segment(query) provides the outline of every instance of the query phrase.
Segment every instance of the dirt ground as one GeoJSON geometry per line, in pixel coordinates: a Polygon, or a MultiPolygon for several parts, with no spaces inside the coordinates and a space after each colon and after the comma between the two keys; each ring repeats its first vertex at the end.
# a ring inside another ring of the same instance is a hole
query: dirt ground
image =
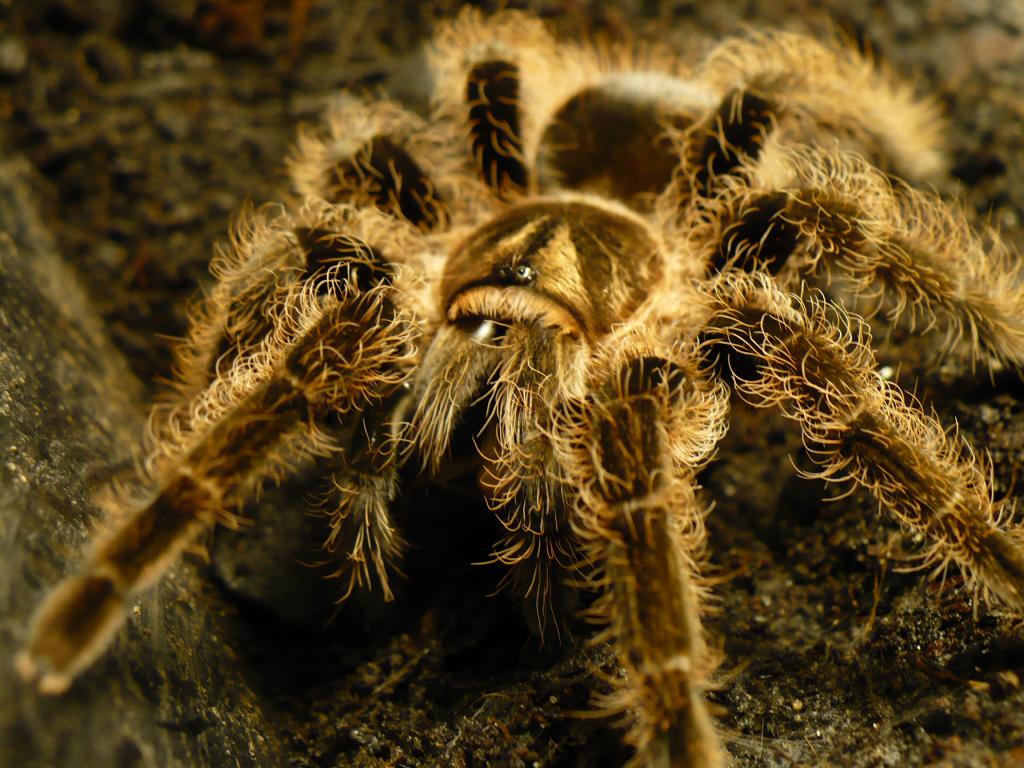
{"type": "MultiPolygon", "coordinates": [[[[13,233],[16,252],[0,259],[3,288],[0,423],[2,544],[0,652],[14,651],[38,597],[72,564],[98,513],[94,498],[105,480],[127,473],[147,403],[170,375],[172,340],[185,332],[188,299],[209,281],[206,262],[240,207],[281,197],[283,161],[299,123],[315,120],[328,96],[345,87],[381,88],[423,107],[422,47],[434,21],[457,10],[459,3],[244,0],[0,0],[0,154],[13,181],[0,198],[40,223],[13,233]],[[31,243],[51,239],[58,258],[28,263],[31,243]],[[75,371],[53,360],[82,361],[75,371]]],[[[336,610],[331,585],[313,568],[316,522],[302,513],[308,478],[299,477],[254,503],[248,531],[216,533],[204,558],[192,557],[134,613],[124,638],[60,700],[44,700],[0,674],[0,765],[238,766],[615,766],[630,758],[615,722],[579,716],[617,668],[611,652],[578,626],[576,642],[540,649],[513,602],[488,597],[501,573],[471,563],[486,559],[486,531],[476,507],[454,510],[438,498],[424,501],[406,588],[395,605],[361,601],[336,610]]],[[[701,481],[717,505],[709,521],[716,604],[707,629],[724,658],[711,699],[736,766],[1024,766],[1024,623],[1017,617],[973,603],[956,578],[935,584],[901,567],[900,555],[914,548],[862,493],[826,504],[823,486],[797,477],[802,459],[797,431],[779,418],[737,409],[732,433],[701,481]]],[[[849,35],[943,104],[948,116],[950,171],[938,190],[1024,248],[1024,3],[1018,0],[624,2],[617,5],[568,0],[529,4],[565,36],[602,35],[665,42],[695,58],[714,40],[747,25],[849,35]]],[[[899,369],[899,381],[992,460],[997,495],[1019,496],[1024,459],[1024,387],[1014,371],[989,376],[951,358],[933,365],[935,341],[879,331],[879,363],[899,369]]]]}

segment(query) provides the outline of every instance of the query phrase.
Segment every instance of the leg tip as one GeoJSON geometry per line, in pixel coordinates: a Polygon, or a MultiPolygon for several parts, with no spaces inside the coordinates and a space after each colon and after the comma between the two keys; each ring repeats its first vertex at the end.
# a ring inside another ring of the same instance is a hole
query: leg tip
{"type": "Polygon", "coordinates": [[[20,651],[15,657],[14,662],[15,669],[20,678],[26,683],[35,685],[39,692],[45,695],[59,695],[65,693],[71,685],[72,678],[68,675],[51,671],[43,671],[45,663],[41,664],[28,649],[20,651]]]}
{"type": "Polygon", "coordinates": [[[31,655],[27,650],[22,650],[15,656],[14,665],[16,671],[18,675],[24,682],[29,683],[35,682],[39,675],[38,667],[31,655]]]}
{"type": "Polygon", "coordinates": [[[99,575],[72,576],[54,589],[36,612],[25,646],[14,659],[15,670],[26,683],[34,683],[41,694],[56,695],[66,692],[77,675],[101,654],[125,619],[125,603],[110,580],[99,575]]]}
{"type": "Polygon", "coordinates": [[[49,673],[43,675],[38,682],[37,687],[41,694],[54,696],[63,694],[68,690],[71,684],[71,679],[68,675],[49,673]]]}

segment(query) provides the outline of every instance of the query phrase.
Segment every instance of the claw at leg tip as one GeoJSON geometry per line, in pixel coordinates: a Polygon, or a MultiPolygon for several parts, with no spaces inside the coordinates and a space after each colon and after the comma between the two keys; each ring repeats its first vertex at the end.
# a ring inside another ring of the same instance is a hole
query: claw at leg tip
{"type": "Polygon", "coordinates": [[[27,683],[34,682],[38,676],[39,671],[35,662],[27,650],[22,650],[15,656],[14,663],[15,669],[20,678],[27,683]]]}
{"type": "Polygon", "coordinates": [[[16,672],[23,681],[30,684],[35,684],[40,693],[47,695],[60,695],[67,691],[71,684],[71,677],[65,674],[48,671],[44,671],[29,650],[22,650],[15,656],[14,663],[16,672]]]}
{"type": "Polygon", "coordinates": [[[62,674],[48,673],[41,677],[38,684],[38,690],[45,695],[60,695],[67,691],[71,683],[70,677],[62,674]]]}

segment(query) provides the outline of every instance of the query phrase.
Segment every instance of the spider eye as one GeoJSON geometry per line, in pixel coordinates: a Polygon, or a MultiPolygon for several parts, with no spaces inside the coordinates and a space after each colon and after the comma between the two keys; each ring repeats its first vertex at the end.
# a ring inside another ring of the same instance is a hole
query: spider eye
{"type": "Polygon", "coordinates": [[[537,270],[527,263],[521,263],[513,267],[506,265],[497,269],[496,276],[502,281],[510,284],[521,285],[528,285],[534,282],[537,277],[537,270]]]}

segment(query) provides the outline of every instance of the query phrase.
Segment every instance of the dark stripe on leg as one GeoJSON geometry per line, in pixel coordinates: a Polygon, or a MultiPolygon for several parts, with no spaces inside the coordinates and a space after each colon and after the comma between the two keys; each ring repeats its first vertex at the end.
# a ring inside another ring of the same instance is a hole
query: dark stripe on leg
{"type": "Polygon", "coordinates": [[[802,237],[800,230],[785,218],[789,202],[788,196],[781,192],[774,192],[744,200],[730,214],[733,220],[723,227],[719,246],[712,259],[710,266],[713,273],[721,272],[728,266],[751,272],[760,268],[774,275],[782,268],[791,254],[798,246],[802,237]]]}
{"type": "Polygon", "coordinates": [[[523,160],[519,100],[520,96],[519,70],[515,64],[501,59],[477,64],[468,73],[466,88],[471,146],[478,170],[485,182],[500,193],[524,191],[529,184],[528,173],[523,160]]]}
{"type": "Polygon", "coordinates": [[[840,263],[842,257],[869,249],[868,239],[858,221],[865,216],[850,197],[816,191],[801,190],[792,192],[775,191],[742,197],[728,203],[721,214],[719,243],[709,265],[714,274],[729,267],[749,272],[763,270],[773,275],[778,274],[794,254],[801,250],[808,250],[815,265],[819,258],[826,258],[833,263],[840,263]]]}
{"type": "Polygon", "coordinates": [[[338,162],[328,170],[328,201],[332,203],[358,202],[364,195],[384,212],[403,218],[424,231],[434,230],[445,225],[449,217],[447,206],[432,181],[407,151],[403,147],[385,136],[376,136],[361,147],[351,158],[338,162]]]}
{"type": "Polygon", "coordinates": [[[775,119],[775,106],[765,98],[753,92],[745,90],[736,90],[728,93],[706,125],[697,129],[692,141],[691,156],[687,158],[688,164],[695,169],[694,185],[696,193],[703,196],[709,195],[716,177],[733,173],[749,158],[757,158],[775,119]]]}
{"type": "MultiPolygon", "coordinates": [[[[317,277],[324,278],[331,267],[344,263],[349,272],[338,274],[339,279],[349,278],[362,291],[367,291],[383,282],[390,283],[393,273],[390,263],[379,251],[369,245],[326,229],[299,227],[293,230],[305,255],[302,281],[317,277]]],[[[341,288],[341,282],[325,285],[320,293],[329,292],[337,296],[341,288]]]]}

